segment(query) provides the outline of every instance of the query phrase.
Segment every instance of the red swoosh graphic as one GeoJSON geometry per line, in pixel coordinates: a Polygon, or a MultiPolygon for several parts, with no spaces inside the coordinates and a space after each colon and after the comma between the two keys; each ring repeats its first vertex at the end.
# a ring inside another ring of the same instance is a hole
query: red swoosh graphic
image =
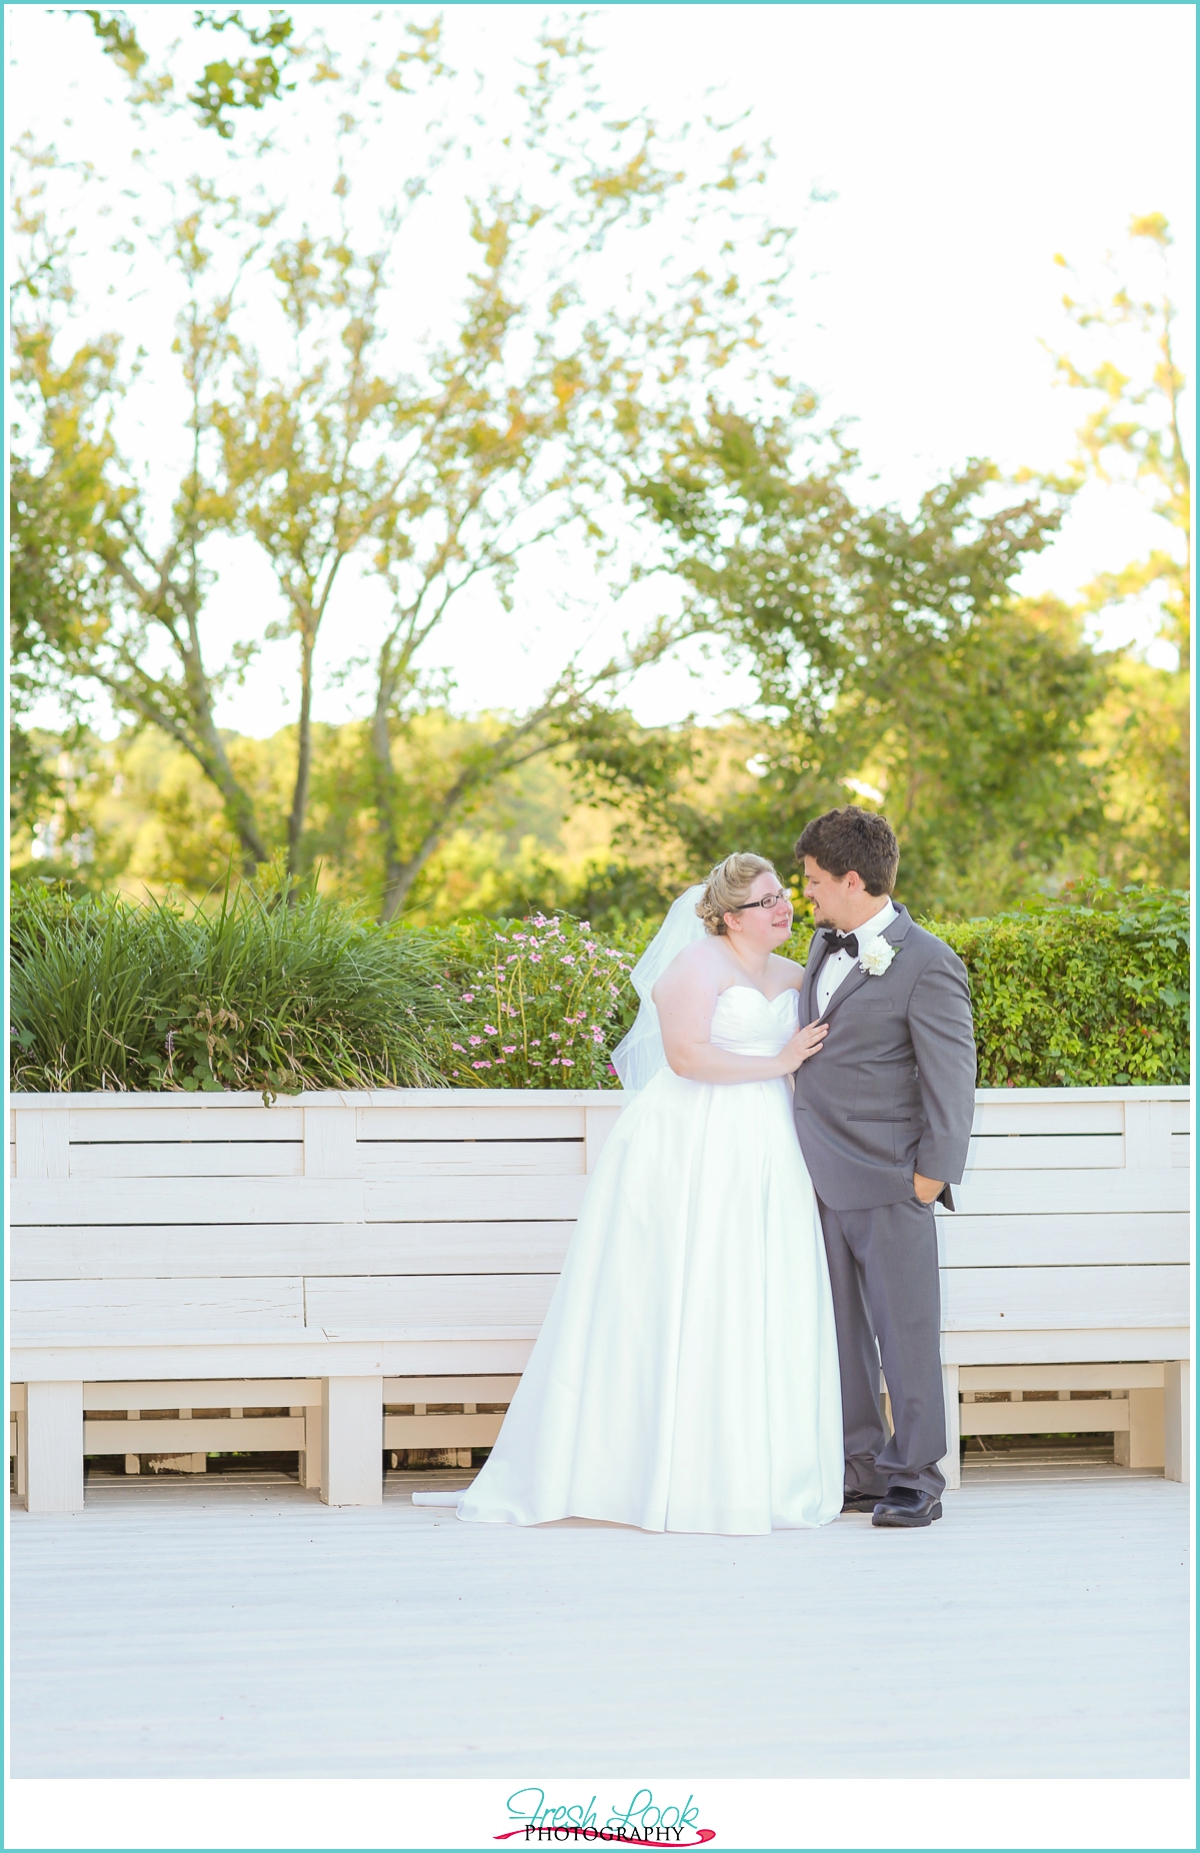
{"type": "MultiPolygon", "coordinates": [[[[668,1847],[688,1848],[702,1846],[715,1838],[715,1830],[696,1828],[697,1838],[690,1842],[656,1839],[643,1839],[604,1829],[586,1830],[576,1827],[569,1828],[559,1823],[558,1832],[565,1832],[577,1839],[584,1839],[585,1831],[589,1842],[593,1839],[616,1842],[620,1845],[650,1847],[662,1850],[668,1847]]],[[[495,1840],[504,1840],[525,1834],[525,1827],[494,1836],[495,1840]]]]}

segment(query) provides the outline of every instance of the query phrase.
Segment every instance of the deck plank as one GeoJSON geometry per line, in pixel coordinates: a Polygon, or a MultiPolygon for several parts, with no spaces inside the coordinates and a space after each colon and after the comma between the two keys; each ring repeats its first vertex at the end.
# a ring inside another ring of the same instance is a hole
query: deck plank
{"type": "Polygon", "coordinates": [[[72,1521],[12,1515],[12,1769],[15,1777],[508,1777],[517,1767],[550,1778],[696,1769],[708,1777],[861,1777],[865,1744],[873,1777],[1186,1777],[1188,1770],[1188,1488],[1099,1468],[1089,1474],[966,1486],[948,1498],[945,1521],[922,1534],[881,1533],[853,1515],[822,1529],[748,1538],[655,1535],[577,1521],[536,1529],[459,1525],[451,1513],[411,1507],[406,1486],[390,1484],[381,1509],[330,1510],[299,1488],[112,1482],[72,1521]],[[696,1616],[704,1616],[703,1677],[696,1661],[696,1616]]]}

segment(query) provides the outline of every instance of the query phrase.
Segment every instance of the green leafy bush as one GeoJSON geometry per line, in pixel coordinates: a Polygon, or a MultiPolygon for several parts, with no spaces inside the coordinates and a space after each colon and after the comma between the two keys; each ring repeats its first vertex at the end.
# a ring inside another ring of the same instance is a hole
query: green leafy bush
{"type": "Polygon", "coordinates": [[[925,923],[953,947],[968,967],[972,990],[981,1086],[1096,1086],[1183,1083],[1189,1081],[1189,896],[1183,891],[1095,884],[1088,892],[1066,894],[1061,900],[1027,904],[1020,912],[969,922],[925,923]]]}
{"type": "MultiPolygon", "coordinates": [[[[601,934],[570,918],[467,922],[422,932],[374,926],[343,905],[313,897],[242,894],[215,912],[83,897],[37,884],[13,894],[13,1087],[28,1090],[259,1088],[271,1093],[333,1086],[617,1087],[610,1053],[637,1013],[628,974],[656,927],[641,921],[601,934]]],[[[1092,1086],[1183,1082],[1188,1079],[1188,896],[1173,890],[1100,886],[987,920],[924,923],[954,946],[970,972],[982,1086],[1092,1086]]],[[[811,933],[800,928],[789,951],[805,958],[811,933]]]]}
{"type": "Polygon", "coordinates": [[[443,1085],[429,1042],[448,1007],[433,948],[426,935],[378,928],[345,907],[315,896],[259,895],[245,888],[214,912],[165,904],[130,905],[112,897],[82,897],[40,883],[13,891],[11,1005],[14,1089],[33,1091],[262,1089],[266,1095],[310,1089],[443,1085]]]}

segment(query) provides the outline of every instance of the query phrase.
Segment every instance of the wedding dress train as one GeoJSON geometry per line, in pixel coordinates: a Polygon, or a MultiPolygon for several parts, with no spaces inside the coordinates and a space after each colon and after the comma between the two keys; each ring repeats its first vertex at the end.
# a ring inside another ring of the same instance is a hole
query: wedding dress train
{"type": "MultiPolygon", "coordinates": [[[[843,1442],[834,1315],[816,1200],[795,1135],[786,1080],[714,1085],[684,1079],[663,1065],[627,1105],[598,1161],[550,1308],[492,1453],[472,1486],[456,1497],[459,1519],[528,1525],[575,1516],[658,1530],[745,1534],[824,1524],[840,1513],[843,1496],[843,1442]]],[[[747,1055],[776,1055],[795,1030],[798,998],[792,989],[771,1000],[753,987],[734,985],[717,1000],[710,1039],[722,1048],[747,1055]]],[[[415,1495],[418,1503],[450,1503],[453,1494],[415,1495]]]]}

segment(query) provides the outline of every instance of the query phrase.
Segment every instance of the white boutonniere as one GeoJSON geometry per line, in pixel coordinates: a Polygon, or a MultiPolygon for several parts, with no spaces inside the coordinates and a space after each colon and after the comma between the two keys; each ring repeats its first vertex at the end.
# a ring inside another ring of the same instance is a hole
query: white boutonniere
{"type": "Polygon", "coordinates": [[[896,955],[896,949],[891,943],[880,937],[875,939],[863,950],[859,963],[860,969],[872,976],[882,976],[889,968],[896,955]]]}

